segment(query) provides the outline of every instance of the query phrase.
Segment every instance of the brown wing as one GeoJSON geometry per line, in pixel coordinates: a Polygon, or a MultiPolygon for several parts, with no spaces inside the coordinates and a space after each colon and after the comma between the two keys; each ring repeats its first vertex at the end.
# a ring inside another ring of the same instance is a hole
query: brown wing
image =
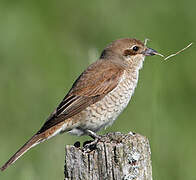
{"type": "Polygon", "coordinates": [[[115,65],[108,61],[104,60],[99,60],[94,63],[88,67],[86,71],[83,72],[77,80],[76,80],[68,94],[67,94],[63,100],[59,105],[55,111],[48,119],[38,133],[41,133],[55,125],[75,115],[83,110],[90,105],[100,100],[108,93],[114,89],[117,85],[124,70],[116,65],[115,65]]]}

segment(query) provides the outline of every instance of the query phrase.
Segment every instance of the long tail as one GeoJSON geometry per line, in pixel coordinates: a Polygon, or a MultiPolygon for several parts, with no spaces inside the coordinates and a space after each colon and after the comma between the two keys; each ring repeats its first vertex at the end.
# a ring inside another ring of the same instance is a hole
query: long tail
{"type": "Polygon", "coordinates": [[[28,141],[13,155],[0,169],[2,171],[4,171],[6,168],[12,164],[26,152],[33,147],[37,145],[43,141],[44,141],[43,136],[42,138],[41,134],[36,134],[28,141]]]}

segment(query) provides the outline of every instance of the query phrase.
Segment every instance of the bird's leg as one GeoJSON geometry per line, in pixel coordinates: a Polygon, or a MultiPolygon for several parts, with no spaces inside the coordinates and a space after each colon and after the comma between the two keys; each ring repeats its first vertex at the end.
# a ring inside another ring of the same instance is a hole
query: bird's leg
{"type": "Polygon", "coordinates": [[[84,143],[84,145],[83,145],[85,149],[85,151],[89,151],[90,150],[91,151],[95,149],[96,147],[96,145],[101,138],[102,137],[98,135],[94,132],[90,130],[87,130],[85,131],[86,133],[87,134],[92,138],[95,140],[89,143],[84,143]]]}
{"type": "Polygon", "coordinates": [[[88,134],[91,138],[93,138],[94,140],[99,139],[97,140],[101,139],[101,136],[97,135],[96,133],[90,130],[87,130],[85,131],[87,135],[88,134]]]}

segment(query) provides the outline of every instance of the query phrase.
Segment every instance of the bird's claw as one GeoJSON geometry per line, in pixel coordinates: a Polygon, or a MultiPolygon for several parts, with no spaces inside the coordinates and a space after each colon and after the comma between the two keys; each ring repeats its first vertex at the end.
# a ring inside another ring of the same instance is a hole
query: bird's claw
{"type": "Polygon", "coordinates": [[[99,136],[99,138],[95,138],[94,141],[90,141],[84,142],[83,147],[84,152],[90,152],[96,149],[97,145],[98,141],[99,143],[100,138],[99,136]]]}

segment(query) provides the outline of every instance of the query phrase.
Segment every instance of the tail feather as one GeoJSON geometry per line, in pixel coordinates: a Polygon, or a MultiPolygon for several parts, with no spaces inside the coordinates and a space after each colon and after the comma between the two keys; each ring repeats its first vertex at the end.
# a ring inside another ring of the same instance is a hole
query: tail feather
{"type": "Polygon", "coordinates": [[[12,164],[26,152],[30,149],[38,144],[43,141],[43,138],[39,135],[41,134],[36,134],[28,141],[13,155],[0,169],[2,171],[3,171],[9,166],[12,164]]]}

